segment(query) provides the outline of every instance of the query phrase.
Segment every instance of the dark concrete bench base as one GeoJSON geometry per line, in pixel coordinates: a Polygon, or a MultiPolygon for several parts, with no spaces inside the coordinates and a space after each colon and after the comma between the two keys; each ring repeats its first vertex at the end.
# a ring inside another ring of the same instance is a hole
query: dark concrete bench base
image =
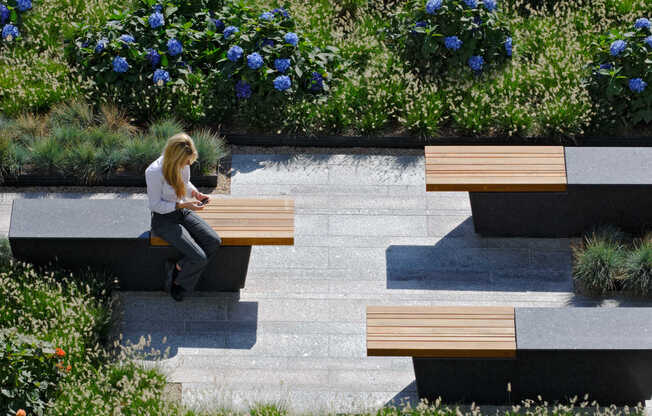
{"type": "Polygon", "coordinates": [[[628,232],[639,233],[652,227],[652,186],[625,186],[603,185],[596,186],[580,185],[568,185],[568,192],[469,192],[475,231],[480,235],[490,237],[572,237],[579,236],[597,226],[607,224],[616,225],[628,232]]]}
{"type": "MultiPolygon", "coordinates": [[[[149,245],[149,237],[148,233],[142,238],[133,240],[50,239],[44,238],[26,239],[12,239],[11,244],[13,254],[16,259],[42,265],[54,260],[63,267],[75,270],[89,266],[106,270],[118,277],[120,290],[149,291],[162,290],[165,277],[165,268],[164,264],[166,259],[180,259],[181,253],[173,247],[153,247],[149,245]]],[[[208,291],[237,291],[244,288],[251,250],[251,246],[230,246],[219,248],[214,258],[208,265],[195,290],[208,291]]]]}
{"type": "MultiPolygon", "coordinates": [[[[146,200],[33,199],[18,199],[13,202],[9,239],[14,257],[20,260],[41,265],[56,260],[61,266],[75,270],[89,266],[104,268],[119,278],[120,290],[162,291],[165,278],[165,260],[181,258],[180,251],[170,246],[150,246],[150,229],[151,215],[146,200]]],[[[222,246],[207,267],[196,288],[205,291],[237,291],[244,287],[252,246],[222,246]]]]}
{"type": "Polygon", "coordinates": [[[431,400],[441,397],[445,403],[517,404],[526,399],[537,400],[538,395],[550,403],[557,401],[566,402],[575,396],[581,399],[588,393],[590,400],[596,399],[601,404],[635,405],[649,399],[652,392],[652,351],[519,351],[516,359],[443,359],[413,358],[414,367],[419,398],[431,400]]]}

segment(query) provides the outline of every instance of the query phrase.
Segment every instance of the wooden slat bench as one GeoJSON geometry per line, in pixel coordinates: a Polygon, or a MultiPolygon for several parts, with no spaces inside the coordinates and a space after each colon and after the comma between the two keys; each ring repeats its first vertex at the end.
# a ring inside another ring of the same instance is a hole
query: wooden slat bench
{"type": "Polygon", "coordinates": [[[470,357],[499,358],[514,357],[516,349],[514,322],[514,309],[509,307],[367,307],[367,355],[372,356],[399,356],[454,358],[470,357]]]}
{"type": "MultiPolygon", "coordinates": [[[[181,253],[162,239],[151,235],[151,213],[146,199],[99,200],[95,199],[18,199],[13,202],[9,235],[13,255],[18,259],[38,264],[44,264],[56,259],[62,266],[74,269],[92,266],[105,268],[119,279],[120,288],[124,290],[153,291],[162,289],[165,273],[165,260],[179,258],[181,253]]],[[[197,291],[237,291],[245,286],[252,245],[294,245],[294,200],[226,198],[215,197],[203,210],[198,212],[222,237],[223,245],[206,268],[196,287],[197,291]]]]}
{"type": "Polygon", "coordinates": [[[433,191],[506,192],[565,191],[567,182],[564,150],[563,146],[429,146],[425,148],[426,164],[426,191],[433,191]]]}
{"type": "Polygon", "coordinates": [[[577,237],[598,225],[610,224],[619,226],[627,231],[638,232],[652,225],[652,183],[652,148],[529,146],[429,146],[425,148],[426,191],[469,191],[475,231],[483,236],[500,237],[577,237]]]}
{"type": "MultiPolygon", "coordinates": [[[[217,198],[213,198],[209,204],[203,210],[195,212],[203,219],[221,236],[223,246],[281,245],[294,245],[294,201],[285,199],[217,198]]],[[[166,246],[170,244],[152,232],[149,243],[154,246],[166,246]]]]}
{"type": "Polygon", "coordinates": [[[516,404],[526,399],[536,400],[538,395],[550,402],[588,395],[602,404],[634,404],[652,398],[652,308],[528,308],[449,306],[445,307],[369,306],[367,310],[367,356],[412,356],[419,398],[433,401],[440,397],[447,403],[516,404]]]}

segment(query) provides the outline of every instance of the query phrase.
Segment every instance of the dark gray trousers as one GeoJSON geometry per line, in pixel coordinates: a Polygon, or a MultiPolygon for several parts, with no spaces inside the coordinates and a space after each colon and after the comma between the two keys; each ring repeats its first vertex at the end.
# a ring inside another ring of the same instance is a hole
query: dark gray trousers
{"type": "Polygon", "coordinates": [[[175,281],[184,289],[189,292],[193,290],[207,265],[214,256],[221,244],[221,240],[217,233],[201,218],[191,210],[184,208],[165,214],[152,213],[151,228],[155,234],[161,237],[184,255],[178,262],[181,269],[175,281]]]}

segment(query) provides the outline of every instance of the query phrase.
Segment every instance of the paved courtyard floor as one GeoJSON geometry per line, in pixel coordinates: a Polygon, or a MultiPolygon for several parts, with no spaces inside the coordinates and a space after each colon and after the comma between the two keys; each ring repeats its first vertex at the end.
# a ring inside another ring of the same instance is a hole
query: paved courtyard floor
{"type": "MultiPolygon", "coordinates": [[[[265,154],[254,151],[232,155],[232,196],[291,197],[296,202],[295,246],[254,246],[245,289],[238,294],[218,293],[197,293],[179,304],[163,293],[122,292],[123,311],[120,330],[128,341],[151,335],[153,347],[169,349],[169,357],[163,365],[171,383],[180,383],[183,402],[191,406],[245,408],[259,402],[283,404],[294,412],[333,412],[354,411],[417,398],[411,358],[365,357],[365,308],[369,305],[503,305],[549,307],[556,306],[615,306],[636,303],[615,299],[599,301],[572,294],[570,240],[566,239],[522,239],[482,238],[474,233],[467,193],[425,193],[424,158],[416,152],[366,154],[265,154]]],[[[3,194],[0,203],[0,232],[6,234],[9,228],[10,202],[15,197],[145,198],[145,194],[22,194],[3,194]]]]}

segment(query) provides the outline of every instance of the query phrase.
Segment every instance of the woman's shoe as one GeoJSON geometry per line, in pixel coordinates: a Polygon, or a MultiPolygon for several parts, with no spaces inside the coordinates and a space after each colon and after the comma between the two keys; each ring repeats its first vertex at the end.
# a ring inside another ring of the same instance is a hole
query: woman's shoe
{"type": "Polygon", "coordinates": [[[185,291],[181,286],[174,284],[173,284],[170,291],[172,298],[179,302],[183,300],[183,295],[185,291]]]}

